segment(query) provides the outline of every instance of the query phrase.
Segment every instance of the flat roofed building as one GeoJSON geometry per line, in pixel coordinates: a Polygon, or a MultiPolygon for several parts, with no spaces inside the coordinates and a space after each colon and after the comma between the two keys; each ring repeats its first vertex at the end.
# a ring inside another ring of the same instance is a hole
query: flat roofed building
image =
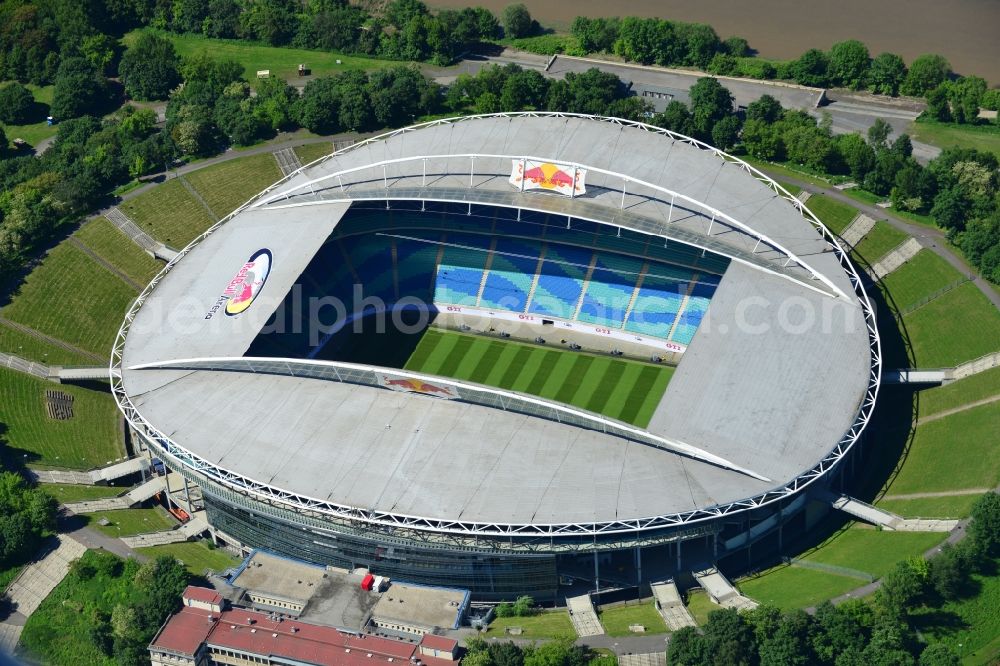
{"type": "Polygon", "coordinates": [[[248,598],[255,608],[297,617],[302,613],[310,600],[327,581],[328,575],[324,568],[300,562],[261,551],[253,551],[231,581],[233,586],[244,589],[248,598]]]}
{"type": "Polygon", "coordinates": [[[398,583],[393,583],[382,595],[372,611],[372,623],[381,630],[408,634],[423,635],[432,634],[435,629],[455,629],[460,625],[468,606],[469,592],[465,590],[398,583]]]}

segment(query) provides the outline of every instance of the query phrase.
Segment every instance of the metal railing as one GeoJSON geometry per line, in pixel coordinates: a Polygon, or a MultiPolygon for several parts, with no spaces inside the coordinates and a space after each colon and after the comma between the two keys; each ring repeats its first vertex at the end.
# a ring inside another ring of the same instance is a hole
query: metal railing
{"type": "Polygon", "coordinates": [[[830,246],[848,277],[863,312],[869,344],[870,362],[867,387],[852,424],[828,453],[810,468],[785,484],[746,499],[689,511],[625,520],[592,522],[529,524],[466,521],[412,516],[336,504],[297,494],[237,475],[201,458],[174,442],[146,420],[132,402],[122,380],[122,358],[126,338],[137,313],[156,286],[191,249],[249,206],[299,173],[295,172],[271,185],[197,237],[166,265],[134,301],[119,329],[109,366],[113,394],[120,409],[131,426],[145,438],[154,449],[168,455],[190,469],[234,489],[264,501],[344,519],[418,530],[489,537],[522,535],[554,537],[577,535],[599,535],[652,530],[712,520],[769,505],[798,493],[825,476],[845,457],[859,440],[872,415],[880,388],[882,361],[880,339],[873,307],[858,272],[837,239],[808,208],[778,183],[756,168],[737,158],[692,138],[636,121],[578,114],[526,112],[444,119],[400,129],[367,139],[306,165],[305,169],[344,153],[393,136],[440,124],[467,122],[493,117],[577,117],[615,124],[665,136],[711,153],[724,161],[737,165],[788,201],[830,246]]]}

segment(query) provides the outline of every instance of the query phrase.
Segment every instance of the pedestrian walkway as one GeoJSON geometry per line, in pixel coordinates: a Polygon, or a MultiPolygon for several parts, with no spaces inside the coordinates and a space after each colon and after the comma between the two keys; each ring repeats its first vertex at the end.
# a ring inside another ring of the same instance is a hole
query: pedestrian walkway
{"type": "Polygon", "coordinates": [[[125,460],[91,472],[94,482],[102,480],[109,481],[143,471],[148,470],[150,465],[149,459],[144,456],[141,456],[125,460]]]}
{"type": "Polygon", "coordinates": [[[656,607],[670,631],[675,631],[687,626],[697,626],[696,622],[687,608],[684,604],[677,587],[673,580],[650,584],[654,597],[654,602],[656,607]]]}
{"type": "Polygon", "coordinates": [[[915,519],[905,519],[898,515],[856,499],[846,495],[837,496],[828,492],[822,495],[833,507],[874,525],[880,526],[884,529],[892,531],[929,532],[949,532],[959,525],[957,520],[915,519]]]}
{"type": "Polygon", "coordinates": [[[605,634],[604,629],[595,611],[589,594],[566,599],[569,616],[579,638],[605,634]]]}
{"type": "Polygon", "coordinates": [[[852,248],[866,236],[875,225],[875,220],[863,213],[859,213],[843,232],[840,236],[844,243],[852,248]]]}
{"type": "Polygon", "coordinates": [[[289,147],[274,152],[274,156],[283,175],[287,176],[296,171],[303,166],[293,148],[289,147]]]}
{"type": "Polygon", "coordinates": [[[44,379],[48,379],[50,372],[50,368],[46,365],[26,360],[15,355],[0,352],[0,367],[6,367],[13,370],[38,377],[44,379]]]}
{"type": "Polygon", "coordinates": [[[735,608],[739,610],[751,610],[760,605],[756,601],[742,595],[715,566],[701,571],[693,572],[694,577],[699,584],[708,594],[711,601],[725,608],[735,608]]]}
{"type": "Polygon", "coordinates": [[[619,666],[666,666],[666,650],[661,652],[640,654],[626,654],[618,657],[618,662],[619,666]]]}
{"type": "Polygon", "coordinates": [[[133,489],[128,492],[127,496],[131,502],[138,503],[150,499],[159,492],[163,491],[166,487],[165,481],[163,477],[154,477],[133,489]]]}
{"type": "Polygon", "coordinates": [[[806,203],[813,194],[807,190],[801,190],[795,197],[802,203],[806,203]]]}
{"type": "Polygon", "coordinates": [[[65,508],[75,514],[83,514],[107,511],[127,509],[136,504],[126,495],[121,496],[76,502],[66,504],[65,508]]]}
{"type": "Polygon", "coordinates": [[[117,207],[113,207],[104,212],[105,217],[133,242],[157,258],[168,262],[176,256],[177,252],[152,237],[137,225],[123,212],[117,207]]]}
{"type": "Polygon", "coordinates": [[[911,237],[889,252],[883,257],[869,270],[869,274],[875,279],[881,279],[891,273],[917,254],[923,248],[918,240],[911,237]]]}
{"type": "Polygon", "coordinates": [[[186,541],[201,534],[207,530],[209,526],[202,510],[195,513],[189,521],[180,527],[170,530],[122,537],[122,542],[130,548],[139,548],[177,543],[186,541]]]}
{"type": "Polygon", "coordinates": [[[29,473],[37,483],[69,484],[78,485],[95,485],[95,481],[89,472],[70,470],[29,470],[29,473]]]}

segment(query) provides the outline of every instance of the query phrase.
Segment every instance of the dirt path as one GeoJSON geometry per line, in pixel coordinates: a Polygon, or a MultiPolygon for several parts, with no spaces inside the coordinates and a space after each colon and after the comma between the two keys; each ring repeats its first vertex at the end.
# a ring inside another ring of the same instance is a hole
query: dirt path
{"type": "Polygon", "coordinates": [[[68,240],[76,247],[90,256],[93,260],[112,273],[138,292],[142,291],[142,287],[114,265],[108,262],[77,238],[71,235],[68,240]]]}
{"type": "Polygon", "coordinates": [[[991,490],[988,488],[973,488],[969,489],[963,489],[948,491],[911,493],[907,494],[890,495],[886,495],[881,498],[883,500],[905,500],[944,497],[985,494],[991,490]]]}
{"type": "Polygon", "coordinates": [[[921,425],[938,420],[947,416],[985,405],[1000,401],[1000,393],[993,396],[969,403],[961,406],[936,413],[927,417],[918,419],[915,425],[921,425]]]}
{"type": "Polygon", "coordinates": [[[0,324],[19,331],[48,344],[59,347],[71,352],[85,356],[101,364],[106,363],[106,359],[98,355],[75,346],[62,340],[50,336],[27,326],[0,316],[0,324]]]}

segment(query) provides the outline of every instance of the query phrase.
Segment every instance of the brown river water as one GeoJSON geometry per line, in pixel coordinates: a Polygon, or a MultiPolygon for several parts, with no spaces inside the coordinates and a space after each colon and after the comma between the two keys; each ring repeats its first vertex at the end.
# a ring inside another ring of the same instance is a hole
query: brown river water
{"type": "MultiPolygon", "coordinates": [[[[637,0],[620,4],[603,0],[576,0],[569,2],[522,0],[534,17],[545,26],[565,30],[575,16],[642,16],[711,24],[722,38],[734,35],[742,36],[765,58],[792,59],[811,47],[826,49],[839,40],[855,38],[866,43],[873,55],[886,51],[900,54],[908,62],[922,53],[938,53],[947,57],[956,73],[981,75],[992,85],[1000,85],[1000,0],[786,0],[637,0]]],[[[430,5],[441,7],[485,6],[499,14],[504,6],[518,0],[431,0],[430,5]]]]}

